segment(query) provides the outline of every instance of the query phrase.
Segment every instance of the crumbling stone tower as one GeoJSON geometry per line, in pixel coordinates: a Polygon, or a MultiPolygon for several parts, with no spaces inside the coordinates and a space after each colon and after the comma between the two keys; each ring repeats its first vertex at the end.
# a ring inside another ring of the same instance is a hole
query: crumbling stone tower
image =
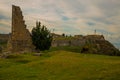
{"type": "Polygon", "coordinates": [[[8,47],[9,51],[14,52],[29,52],[33,51],[34,46],[32,44],[32,40],[30,35],[30,31],[29,33],[28,29],[26,29],[25,21],[23,19],[22,12],[20,8],[20,7],[13,5],[12,6],[12,32],[10,38],[8,42],[8,47]]]}

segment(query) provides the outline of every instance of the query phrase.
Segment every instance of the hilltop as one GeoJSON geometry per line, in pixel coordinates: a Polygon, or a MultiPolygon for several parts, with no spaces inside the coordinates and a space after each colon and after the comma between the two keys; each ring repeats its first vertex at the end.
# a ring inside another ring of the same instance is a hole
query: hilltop
{"type": "Polygon", "coordinates": [[[53,35],[52,47],[67,46],[77,46],[81,48],[79,49],[81,52],[82,53],[91,53],[98,54],[113,55],[118,55],[119,57],[120,53],[120,52],[115,46],[105,39],[103,35],[95,35],[97,34],[91,35],[82,36],[84,35],[67,36],[62,36],[61,34],[61,36],[57,34],[53,34],[53,35]]]}

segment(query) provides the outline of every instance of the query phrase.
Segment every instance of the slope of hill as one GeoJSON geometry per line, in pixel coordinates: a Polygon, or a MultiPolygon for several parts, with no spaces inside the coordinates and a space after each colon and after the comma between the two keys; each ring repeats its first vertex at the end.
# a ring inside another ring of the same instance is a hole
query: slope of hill
{"type": "Polygon", "coordinates": [[[0,59],[0,80],[120,80],[120,57],[114,56],[99,55],[91,54],[83,54],[72,52],[60,50],[59,51],[55,51],[49,52],[46,53],[41,56],[34,56],[31,54],[16,54],[8,56],[8,58],[6,59],[0,59]]]}
{"type": "Polygon", "coordinates": [[[113,45],[113,44],[106,40],[103,35],[86,35],[88,36],[76,35],[78,36],[70,37],[64,37],[66,36],[57,37],[53,38],[52,45],[52,47],[58,47],[63,46],[61,47],[66,46],[77,46],[82,48],[81,51],[81,53],[90,53],[99,54],[110,55],[117,56],[115,55],[120,56],[120,51],[114,46],[113,45]]]}

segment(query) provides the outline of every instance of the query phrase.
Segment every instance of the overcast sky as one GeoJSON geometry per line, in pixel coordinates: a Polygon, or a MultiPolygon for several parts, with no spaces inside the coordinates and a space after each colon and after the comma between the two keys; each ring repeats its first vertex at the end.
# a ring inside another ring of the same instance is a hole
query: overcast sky
{"type": "Polygon", "coordinates": [[[54,29],[55,29],[54,33],[58,33],[63,34],[61,33],[70,34],[83,34],[81,35],[93,34],[94,32],[94,30],[96,30],[98,34],[103,34],[107,40],[111,41],[112,42],[120,43],[120,0],[0,0],[0,33],[7,33],[11,32],[11,16],[12,4],[16,5],[21,7],[24,17],[25,22],[27,25],[27,27],[30,31],[35,25],[35,23],[37,20],[42,22],[42,24],[47,26],[51,31],[54,29]]]}

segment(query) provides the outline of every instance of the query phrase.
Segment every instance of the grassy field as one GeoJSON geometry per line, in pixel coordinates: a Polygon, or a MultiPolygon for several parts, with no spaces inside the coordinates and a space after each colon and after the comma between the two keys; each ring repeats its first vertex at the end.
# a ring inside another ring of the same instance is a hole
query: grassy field
{"type": "Polygon", "coordinates": [[[120,80],[120,57],[114,56],[99,55],[91,54],[81,54],[76,52],[72,52],[60,50],[56,50],[58,51],[53,51],[47,52],[41,56],[34,56],[31,54],[21,54],[23,55],[18,54],[9,56],[7,59],[0,59],[0,80],[120,80]]]}

